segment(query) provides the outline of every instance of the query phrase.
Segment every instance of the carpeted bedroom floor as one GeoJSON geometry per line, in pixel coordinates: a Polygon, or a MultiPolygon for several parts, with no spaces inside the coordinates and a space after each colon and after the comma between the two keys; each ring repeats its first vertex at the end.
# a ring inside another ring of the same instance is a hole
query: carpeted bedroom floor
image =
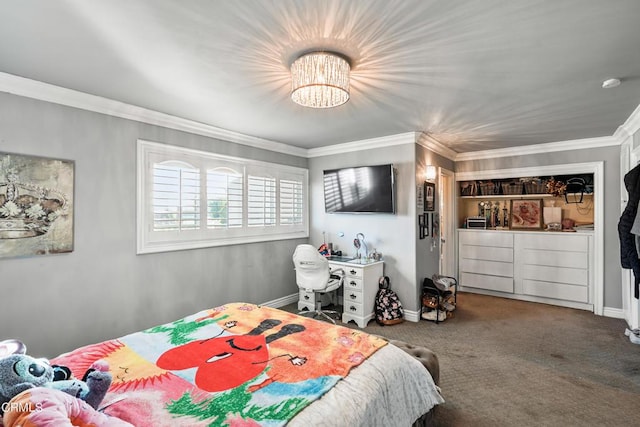
{"type": "MultiPolygon", "coordinates": [[[[437,426],[640,426],[640,345],[632,344],[624,334],[626,324],[623,320],[602,317],[586,311],[460,292],[454,317],[439,324],[427,321],[409,322],[391,326],[380,326],[371,320],[364,331],[428,347],[438,355],[440,364],[440,384],[446,403],[437,409],[437,426]]],[[[290,304],[283,309],[296,312],[296,304],[290,304]]],[[[349,327],[358,327],[350,321],[349,327]]]]}

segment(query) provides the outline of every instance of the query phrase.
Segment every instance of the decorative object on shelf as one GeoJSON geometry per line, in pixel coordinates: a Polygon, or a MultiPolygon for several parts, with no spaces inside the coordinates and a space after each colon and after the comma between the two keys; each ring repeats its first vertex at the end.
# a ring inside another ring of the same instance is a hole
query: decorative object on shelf
{"type": "Polygon", "coordinates": [[[435,211],[435,184],[430,182],[424,182],[424,192],[425,196],[424,211],[435,211]]]}
{"type": "Polygon", "coordinates": [[[566,218],[562,220],[562,231],[575,231],[574,226],[575,226],[575,222],[574,220],[569,218],[566,218]]]}
{"type": "Polygon", "coordinates": [[[578,204],[582,203],[586,185],[586,183],[584,179],[580,177],[574,177],[567,180],[566,191],[564,195],[566,203],[573,203],[578,204]],[[570,198],[569,194],[573,195],[570,198]]]}
{"type": "Polygon", "coordinates": [[[542,179],[538,178],[523,178],[524,184],[525,194],[544,194],[546,191],[546,181],[542,179]]]}
{"type": "Polygon", "coordinates": [[[495,182],[491,181],[480,181],[478,185],[480,192],[479,190],[480,195],[496,195],[497,193],[497,186],[495,182]]]}
{"type": "Polygon", "coordinates": [[[565,195],[567,187],[566,183],[555,179],[556,178],[552,177],[547,180],[546,185],[546,192],[554,196],[555,197],[559,197],[565,195]]]}
{"type": "Polygon", "coordinates": [[[294,102],[304,107],[319,108],[330,108],[339,106],[347,102],[350,96],[349,92],[350,64],[342,55],[331,52],[312,52],[303,55],[294,61],[291,66],[292,89],[291,98],[294,102]]]}
{"type": "Polygon", "coordinates": [[[477,185],[475,181],[463,181],[459,183],[460,187],[460,195],[463,196],[476,196],[477,194],[477,185]]]}
{"type": "Polygon", "coordinates": [[[509,181],[504,181],[500,183],[501,189],[503,195],[521,195],[523,191],[523,183],[518,180],[507,180],[509,181]]]}
{"type": "Polygon", "coordinates": [[[73,224],[74,162],[70,161],[5,153],[0,153],[0,257],[26,256],[69,252],[73,251],[73,224]]]}
{"type": "Polygon", "coordinates": [[[531,199],[529,200],[511,200],[510,213],[511,211],[510,222],[510,229],[525,229],[538,230],[542,228],[542,199],[531,199]]]}

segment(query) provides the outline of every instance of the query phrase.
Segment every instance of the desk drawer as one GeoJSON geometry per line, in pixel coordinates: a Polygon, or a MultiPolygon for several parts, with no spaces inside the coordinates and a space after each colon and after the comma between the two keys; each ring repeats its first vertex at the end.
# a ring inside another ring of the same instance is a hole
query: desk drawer
{"type": "Polygon", "coordinates": [[[347,276],[344,283],[345,293],[349,290],[356,290],[361,292],[363,289],[363,280],[360,278],[355,278],[347,276]]]}
{"type": "Polygon", "coordinates": [[[363,316],[364,314],[363,306],[361,303],[344,300],[344,306],[343,310],[345,314],[346,313],[357,316],[363,316]]]}
{"type": "Polygon", "coordinates": [[[310,303],[310,304],[315,306],[315,296],[314,292],[308,292],[301,290],[299,292],[299,301],[301,302],[310,303]]]}
{"type": "Polygon", "coordinates": [[[344,306],[351,302],[354,302],[362,304],[363,302],[363,296],[362,292],[356,290],[346,289],[345,288],[343,298],[344,302],[344,306]]]}

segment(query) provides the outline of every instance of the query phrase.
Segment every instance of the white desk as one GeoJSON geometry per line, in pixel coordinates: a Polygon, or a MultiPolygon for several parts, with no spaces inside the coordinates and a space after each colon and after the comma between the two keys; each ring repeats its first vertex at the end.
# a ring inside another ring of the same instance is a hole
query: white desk
{"type": "Polygon", "coordinates": [[[352,320],[361,328],[365,328],[369,321],[375,317],[374,308],[375,297],[379,288],[378,283],[379,279],[383,274],[383,261],[376,261],[370,262],[355,260],[344,262],[329,260],[330,269],[342,268],[345,273],[345,280],[343,288],[343,307],[342,322],[347,323],[352,320]]]}

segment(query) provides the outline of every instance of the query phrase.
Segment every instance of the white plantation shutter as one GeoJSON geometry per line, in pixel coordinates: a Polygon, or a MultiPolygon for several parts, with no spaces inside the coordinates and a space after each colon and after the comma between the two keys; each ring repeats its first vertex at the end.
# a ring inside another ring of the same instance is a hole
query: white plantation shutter
{"type": "Polygon", "coordinates": [[[270,177],[256,176],[248,175],[248,227],[254,227],[258,226],[267,227],[276,226],[276,179],[270,177]]]}
{"type": "Polygon", "coordinates": [[[153,231],[173,231],[198,229],[200,224],[200,177],[199,170],[195,169],[189,165],[176,162],[164,162],[153,165],[153,231]]]}
{"type": "Polygon", "coordinates": [[[139,140],[138,145],[138,253],[146,253],[285,239],[308,238],[308,170],[301,168],[228,156],[139,140]]]}
{"type": "Polygon", "coordinates": [[[297,181],[286,179],[280,179],[280,195],[279,199],[280,203],[280,225],[295,225],[302,224],[304,219],[303,215],[304,211],[303,186],[302,180],[297,181]]]}
{"type": "Polygon", "coordinates": [[[242,174],[234,170],[226,168],[219,168],[207,171],[207,227],[211,229],[218,228],[234,228],[241,227],[243,222],[243,178],[242,174]]]}

